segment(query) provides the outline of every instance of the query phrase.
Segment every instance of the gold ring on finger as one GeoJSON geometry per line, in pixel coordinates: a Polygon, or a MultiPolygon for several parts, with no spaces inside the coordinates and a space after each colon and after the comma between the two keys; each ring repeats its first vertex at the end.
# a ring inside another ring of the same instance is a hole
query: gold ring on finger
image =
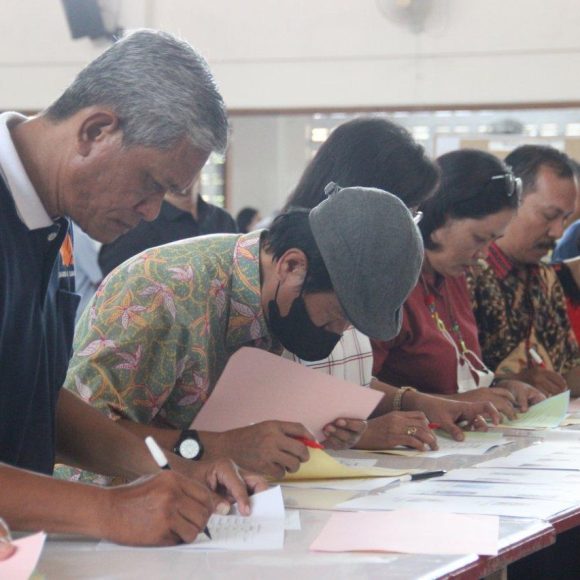
{"type": "Polygon", "coordinates": [[[417,427],[413,426],[408,426],[406,430],[406,434],[409,436],[414,436],[417,432],[417,427]]]}

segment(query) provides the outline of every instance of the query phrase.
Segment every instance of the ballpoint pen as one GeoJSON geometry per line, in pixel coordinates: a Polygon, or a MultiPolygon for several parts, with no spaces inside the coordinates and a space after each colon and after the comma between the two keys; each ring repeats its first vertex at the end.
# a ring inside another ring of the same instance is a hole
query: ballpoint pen
{"type": "MultiPolygon", "coordinates": [[[[163,470],[170,470],[171,468],[165,454],[152,436],[145,437],[145,442],[153,458],[159,467],[163,470]]],[[[211,535],[207,526],[203,529],[205,534],[210,540],[212,539],[211,535]]]]}
{"type": "Polygon", "coordinates": [[[401,476],[399,481],[419,481],[436,477],[444,476],[447,472],[446,470],[437,470],[435,471],[431,471],[413,474],[401,476]]]}
{"type": "Polygon", "coordinates": [[[308,447],[316,449],[324,449],[324,446],[316,441],[303,437],[293,437],[297,440],[301,442],[308,447]]]}
{"type": "Polygon", "coordinates": [[[536,365],[542,368],[546,368],[543,360],[537,352],[532,346],[530,349],[529,347],[529,353],[531,357],[536,365]]]}

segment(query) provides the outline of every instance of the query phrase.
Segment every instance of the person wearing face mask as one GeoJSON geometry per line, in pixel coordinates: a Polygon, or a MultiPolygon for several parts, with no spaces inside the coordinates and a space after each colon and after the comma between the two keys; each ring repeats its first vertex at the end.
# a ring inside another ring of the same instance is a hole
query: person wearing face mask
{"type": "MultiPolygon", "coordinates": [[[[315,360],[328,356],[350,323],[370,336],[387,339],[396,335],[400,327],[401,306],[418,279],[422,260],[422,241],[408,209],[396,196],[371,188],[344,188],[329,183],[326,199],[311,210],[293,210],[278,216],[270,229],[239,235],[220,234],[180,241],[148,250],[125,262],[107,277],[78,324],[72,359],[65,386],[140,436],[153,435],[162,446],[184,456],[185,446],[196,451],[187,458],[196,459],[228,456],[254,470],[278,478],[309,458],[307,447],[296,438],[313,436],[301,423],[269,421],[222,433],[190,430],[193,419],[210,395],[230,356],[244,345],[280,354],[284,346],[304,359],[315,360]]],[[[330,446],[352,446],[365,428],[365,421],[339,418],[330,446]]]]}
{"type": "Polygon", "coordinates": [[[529,405],[540,401],[545,397],[530,385],[514,380],[500,380],[482,363],[477,331],[464,271],[486,255],[489,245],[500,237],[514,216],[518,205],[521,184],[503,163],[488,153],[472,150],[463,150],[445,154],[437,160],[441,169],[441,183],[435,194],[420,206],[423,218],[419,225],[425,245],[425,258],[419,282],[405,303],[403,329],[392,341],[373,341],[374,371],[379,379],[407,390],[409,385],[423,392],[446,395],[460,400],[492,402],[498,410],[511,419],[516,415],[516,409],[526,411],[529,405]]]}
{"type": "MultiPolygon", "coordinates": [[[[361,116],[344,123],[335,128],[306,168],[296,187],[286,201],[285,209],[296,207],[313,208],[323,199],[323,186],[329,181],[335,181],[343,186],[359,186],[375,187],[393,193],[409,207],[416,207],[433,193],[439,181],[439,169],[426,155],[424,150],[405,129],[386,119],[374,116],[361,116]]],[[[373,354],[370,339],[352,326],[344,332],[339,342],[328,358],[314,361],[305,361],[289,350],[282,355],[320,372],[327,373],[347,381],[380,390],[385,395],[368,422],[368,426],[356,447],[364,449],[386,449],[402,445],[421,450],[437,448],[437,438],[428,423],[436,423],[458,441],[464,439],[463,431],[457,424],[465,422],[475,428],[484,429],[486,425],[485,417],[499,421],[499,415],[490,403],[455,401],[419,393],[405,395],[405,411],[400,410],[400,390],[372,377],[373,354]]],[[[337,426],[331,423],[323,428],[328,437],[337,426]]]]}
{"type": "Polygon", "coordinates": [[[563,233],[564,225],[574,210],[577,190],[574,168],[566,154],[547,146],[527,145],[516,149],[505,159],[523,183],[523,201],[517,215],[505,230],[504,236],[491,246],[489,255],[481,267],[473,270],[470,277],[475,303],[475,311],[484,361],[499,374],[522,380],[533,385],[549,396],[570,388],[573,396],[580,396],[580,351],[568,318],[564,293],[557,277],[556,268],[566,268],[566,264],[555,266],[542,263],[542,259],[554,246],[563,233]]]}

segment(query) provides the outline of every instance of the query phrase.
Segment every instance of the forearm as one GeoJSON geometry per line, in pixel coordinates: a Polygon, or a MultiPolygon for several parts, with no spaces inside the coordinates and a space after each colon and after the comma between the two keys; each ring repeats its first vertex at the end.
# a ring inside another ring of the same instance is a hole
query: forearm
{"type": "Polygon", "coordinates": [[[396,387],[383,382],[373,377],[370,387],[383,393],[383,397],[369,418],[374,418],[385,414],[393,410],[393,400],[399,389],[396,387]]]}
{"type": "Polygon", "coordinates": [[[12,530],[23,530],[32,531],[41,529],[48,532],[75,533],[95,537],[102,537],[104,533],[102,525],[106,511],[107,501],[106,490],[97,487],[64,481],[7,466],[0,463],[0,513],[12,530]]]}
{"type": "Polygon", "coordinates": [[[63,389],[60,394],[57,409],[57,452],[59,461],[74,466],[100,474],[120,476],[131,479],[147,474],[155,473],[158,469],[142,440],[130,431],[121,427],[72,393],[63,389]]]}

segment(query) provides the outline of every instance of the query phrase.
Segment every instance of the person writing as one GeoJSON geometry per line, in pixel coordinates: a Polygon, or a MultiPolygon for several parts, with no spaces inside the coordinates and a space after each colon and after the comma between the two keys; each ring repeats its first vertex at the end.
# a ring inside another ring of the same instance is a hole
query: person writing
{"type": "Polygon", "coordinates": [[[491,243],[501,237],[518,208],[521,184],[503,163],[488,153],[472,150],[461,150],[442,155],[438,160],[441,171],[441,183],[434,195],[422,204],[423,218],[419,225],[425,245],[425,258],[419,282],[404,305],[405,316],[401,333],[391,341],[373,341],[374,371],[379,379],[401,387],[403,408],[412,403],[416,389],[426,393],[443,395],[459,400],[491,402],[498,410],[509,418],[514,418],[518,411],[525,412],[529,405],[539,402],[545,396],[529,384],[494,375],[482,362],[477,330],[465,277],[465,270],[485,256],[491,243]]]}

